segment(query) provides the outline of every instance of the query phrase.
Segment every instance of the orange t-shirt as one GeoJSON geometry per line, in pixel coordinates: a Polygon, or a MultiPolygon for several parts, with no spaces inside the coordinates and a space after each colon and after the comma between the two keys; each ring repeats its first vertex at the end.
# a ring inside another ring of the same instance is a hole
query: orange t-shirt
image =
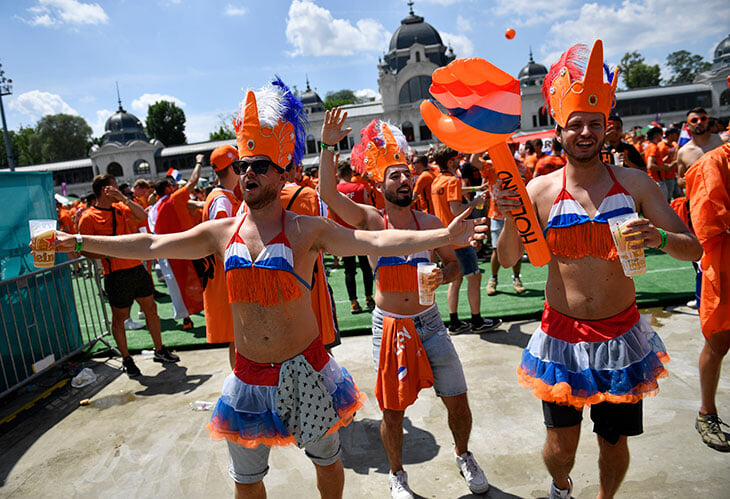
{"type": "Polygon", "coordinates": [[[450,173],[442,173],[435,177],[431,187],[434,215],[438,217],[446,227],[455,217],[451,210],[449,202],[462,202],[463,197],[461,179],[450,173]]]}
{"type": "Polygon", "coordinates": [[[536,164],[537,164],[538,158],[536,153],[534,153],[527,156],[524,161],[524,165],[531,171],[529,172],[533,172],[536,164]]]}
{"type": "MultiPolygon", "coordinates": [[[[657,144],[658,155],[662,157],[662,161],[665,166],[672,163],[675,159],[675,154],[676,148],[675,144],[670,145],[663,140],[657,144]]],[[[662,171],[662,179],[669,179],[676,178],[677,174],[677,168],[676,163],[671,170],[662,171]]]]}
{"type": "Polygon", "coordinates": [[[287,183],[282,189],[280,198],[281,198],[282,207],[286,210],[292,211],[301,215],[320,216],[319,199],[317,193],[313,188],[291,183],[287,183]],[[297,194],[293,202],[291,200],[295,194],[297,194]]]}
{"type": "Polygon", "coordinates": [[[654,157],[657,167],[663,167],[664,163],[657,144],[650,142],[646,146],[644,150],[644,159],[647,165],[647,172],[652,179],[656,182],[663,180],[662,173],[664,173],[660,170],[652,170],[648,169],[649,161],[649,157],[654,157]]]}
{"type": "Polygon", "coordinates": [[[431,191],[431,187],[436,175],[432,170],[426,168],[417,178],[413,189],[414,196],[418,196],[416,207],[420,210],[427,213],[434,214],[432,195],[431,191]]]}
{"type": "Polygon", "coordinates": [[[564,166],[567,163],[559,156],[547,155],[543,155],[537,162],[534,171],[534,176],[536,177],[541,175],[545,175],[557,170],[564,166]]]}
{"type": "MultiPolygon", "coordinates": [[[[205,270],[202,281],[203,291],[203,303],[206,326],[206,339],[208,343],[229,343],[234,341],[232,309],[229,300],[225,277],[224,264],[216,255],[212,254],[203,259],[205,270]]],[[[242,201],[229,191],[217,188],[207,195],[202,214],[203,222],[209,220],[211,206],[217,198],[223,197],[227,198],[231,205],[231,212],[227,213],[225,209],[217,210],[213,219],[220,219],[234,216],[242,201]]]]}
{"type": "Polygon", "coordinates": [[[69,210],[63,207],[58,210],[57,216],[59,223],[60,230],[61,230],[67,233],[75,233],[75,229],[73,221],[71,214],[69,210]]]}
{"type": "MultiPolygon", "coordinates": [[[[79,233],[91,235],[105,235],[103,236],[132,234],[129,225],[132,210],[122,203],[113,203],[111,208],[107,209],[103,209],[93,206],[84,211],[79,222],[79,233]]],[[[143,264],[140,260],[109,257],[102,257],[103,273],[108,274],[114,271],[132,268],[143,264]]]]}

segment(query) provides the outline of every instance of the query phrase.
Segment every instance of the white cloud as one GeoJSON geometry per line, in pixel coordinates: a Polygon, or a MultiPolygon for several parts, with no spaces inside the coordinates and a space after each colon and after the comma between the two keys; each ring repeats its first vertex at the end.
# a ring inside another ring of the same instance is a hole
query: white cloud
{"type": "Polygon", "coordinates": [[[242,16],[246,14],[248,10],[244,7],[239,6],[235,6],[232,4],[228,4],[225,8],[225,15],[230,16],[242,16]]]}
{"type": "Polygon", "coordinates": [[[289,9],[286,28],[286,35],[288,42],[295,47],[289,55],[312,55],[316,56],[337,55],[351,55],[357,52],[368,51],[380,51],[388,42],[390,35],[380,23],[372,19],[360,19],[353,25],[349,20],[333,18],[329,10],[323,8],[308,0],[294,0],[289,9]]]}
{"type": "Polygon", "coordinates": [[[674,40],[690,40],[697,37],[720,36],[726,34],[730,19],[730,12],[727,8],[726,0],[686,0],[680,3],[669,3],[657,0],[625,0],[618,6],[604,6],[593,3],[582,5],[575,18],[553,24],[549,30],[549,39],[542,49],[549,63],[555,62],[561,52],[573,44],[581,42],[591,45],[594,40],[599,38],[603,40],[605,58],[612,64],[617,64],[621,56],[628,51],[640,51],[657,47],[667,47],[674,40]],[[682,21],[672,23],[671,35],[668,39],[666,30],[657,29],[657,19],[673,19],[682,21]]]}
{"type": "Polygon", "coordinates": [[[507,17],[511,25],[518,26],[548,25],[554,20],[566,17],[566,14],[574,13],[580,3],[575,0],[496,0],[496,5],[493,10],[494,14],[500,17],[507,17]]]}
{"type": "Polygon", "coordinates": [[[179,107],[184,107],[186,103],[175,97],[170,95],[145,93],[136,99],[133,100],[131,105],[132,109],[140,115],[140,119],[144,119],[141,117],[146,115],[149,106],[160,101],[169,101],[174,103],[179,107]]]}
{"type": "Polygon", "coordinates": [[[27,9],[32,18],[23,20],[31,25],[47,27],[66,24],[75,26],[86,25],[95,25],[108,23],[109,19],[103,8],[97,3],[86,3],[76,0],[37,0],[38,4],[27,9]]]}
{"type": "Polygon", "coordinates": [[[106,109],[97,110],[95,114],[95,121],[89,123],[93,131],[93,137],[101,137],[104,132],[104,127],[107,120],[115,111],[113,111],[106,109]]]}
{"type": "Polygon", "coordinates": [[[472,31],[473,27],[470,19],[467,18],[459,14],[456,20],[458,32],[467,32],[472,31]]]}
{"type": "Polygon", "coordinates": [[[359,99],[368,100],[379,100],[381,97],[379,93],[373,89],[367,88],[362,89],[354,91],[355,96],[359,99]]]}
{"type": "Polygon", "coordinates": [[[209,134],[212,132],[217,130],[220,125],[220,112],[207,112],[205,113],[197,113],[186,115],[186,120],[185,133],[188,143],[200,142],[209,140],[209,134]]]}
{"type": "Polygon", "coordinates": [[[33,90],[19,95],[15,99],[10,102],[9,107],[13,110],[28,117],[33,120],[37,120],[46,115],[62,113],[74,115],[78,115],[77,111],[68,105],[58,94],[54,94],[38,90],[33,90]]]}
{"type": "Polygon", "coordinates": [[[474,51],[474,45],[469,37],[462,35],[456,35],[445,32],[441,32],[440,34],[444,44],[454,49],[454,51],[457,57],[461,58],[473,56],[474,51]]]}

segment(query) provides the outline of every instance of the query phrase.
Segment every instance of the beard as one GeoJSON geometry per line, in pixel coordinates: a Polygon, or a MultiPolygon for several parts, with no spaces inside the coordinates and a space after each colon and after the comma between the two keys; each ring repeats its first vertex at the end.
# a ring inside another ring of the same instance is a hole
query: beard
{"type": "Polygon", "coordinates": [[[708,126],[698,125],[696,127],[688,126],[689,130],[693,136],[699,135],[703,135],[708,132],[709,128],[708,126]]]}
{"type": "Polygon", "coordinates": [[[384,196],[386,200],[398,206],[403,207],[407,207],[411,205],[413,197],[412,192],[413,191],[409,191],[408,195],[400,194],[396,191],[384,190],[384,196]]]}
{"type": "Polygon", "coordinates": [[[277,200],[279,196],[279,192],[271,185],[263,186],[259,185],[255,193],[247,193],[244,189],[244,201],[250,209],[255,210],[261,209],[273,201],[277,200]]]}

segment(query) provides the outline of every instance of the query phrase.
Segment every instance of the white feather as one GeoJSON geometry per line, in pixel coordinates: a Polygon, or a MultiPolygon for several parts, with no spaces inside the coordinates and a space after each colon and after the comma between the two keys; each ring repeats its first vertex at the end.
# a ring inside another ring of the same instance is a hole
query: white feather
{"type": "MultiPolygon", "coordinates": [[[[269,83],[263,87],[254,91],[257,106],[260,125],[272,128],[276,126],[283,118],[284,111],[283,106],[283,96],[281,88],[269,83]]],[[[238,111],[236,119],[239,124],[242,121],[245,109],[245,98],[239,105],[238,111]]],[[[248,94],[248,90],[246,90],[245,94],[248,94]]]]}

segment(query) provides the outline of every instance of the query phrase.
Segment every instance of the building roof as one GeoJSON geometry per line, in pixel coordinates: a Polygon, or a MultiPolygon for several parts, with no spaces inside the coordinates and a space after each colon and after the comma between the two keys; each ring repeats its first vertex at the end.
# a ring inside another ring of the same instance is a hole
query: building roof
{"type": "Polygon", "coordinates": [[[411,7],[409,16],[401,20],[401,24],[392,35],[389,47],[389,51],[408,48],[415,43],[419,43],[423,45],[442,45],[442,40],[437,30],[432,26],[424,21],[424,17],[416,16],[411,7]]]}
{"type": "Polygon", "coordinates": [[[114,142],[125,144],[134,140],[139,140],[148,141],[144,128],[140,120],[134,115],[125,111],[122,107],[120,100],[118,110],[111,116],[107,120],[105,124],[105,131],[103,135],[103,143],[114,142]]]}
{"type": "Polygon", "coordinates": [[[342,106],[342,109],[348,113],[348,118],[358,117],[365,115],[381,115],[384,111],[382,101],[374,101],[370,102],[358,104],[353,104],[342,106]]]}
{"type": "Polygon", "coordinates": [[[548,71],[545,66],[534,61],[532,52],[530,49],[528,64],[523,67],[518,74],[517,79],[522,80],[528,78],[541,77],[547,75],[548,71]]]}
{"type": "Polygon", "coordinates": [[[695,92],[710,91],[711,87],[704,84],[687,84],[683,85],[677,85],[662,87],[653,87],[616,92],[615,96],[617,100],[633,99],[665,95],[682,94],[695,92]]]}
{"type": "Polygon", "coordinates": [[[185,154],[204,153],[223,145],[231,145],[234,147],[238,146],[235,139],[225,139],[223,140],[211,141],[167,147],[164,148],[159,151],[159,157],[167,157],[185,154]]]}
{"type": "Polygon", "coordinates": [[[729,35],[721,41],[717,46],[714,52],[715,59],[719,59],[726,55],[730,55],[730,35],[729,35]]]}
{"type": "Polygon", "coordinates": [[[63,170],[72,168],[93,167],[92,160],[89,158],[58,162],[41,164],[26,166],[16,166],[16,172],[52,171],[57,170],[63,170]]]}

